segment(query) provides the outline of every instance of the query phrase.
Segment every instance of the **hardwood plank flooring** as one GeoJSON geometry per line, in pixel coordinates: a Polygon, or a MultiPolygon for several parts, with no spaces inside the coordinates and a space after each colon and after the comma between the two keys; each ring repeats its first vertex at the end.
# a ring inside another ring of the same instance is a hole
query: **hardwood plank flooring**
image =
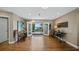
{"type": "Polygon", "coordinates": [[[58,39],[54,38],[41,35],[34,35],[31,37],[27,37],[24,41],[20,41],[14,44],[9,44],[6,42],[0,44],[0,51],[78,51],[79,49],[76,49],[65,43],[61,43],[58,39]]]}

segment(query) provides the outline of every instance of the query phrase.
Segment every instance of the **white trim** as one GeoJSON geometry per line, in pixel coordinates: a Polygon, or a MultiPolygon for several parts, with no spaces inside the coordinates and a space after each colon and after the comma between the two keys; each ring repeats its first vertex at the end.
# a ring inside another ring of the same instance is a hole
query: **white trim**
{"type": "Polygon", "coordinates": [[[56,37],[62,41],[63,41],[63,39],[57,36],[54,37],[56,37]]]}
{"type": "Polygon", "coordinates": [[[75,45],[67,41],[65,41],[66,43],[74,47],[74,48],[78,48],[77,45],[75,45]]]}
{"type": "Polygon", "coordinates": [[[43,34],[43,32],[32,32],[32,34],[43,34]]]}
{"type": "Polygon", "coordinates": [[[0,16],[1,17],[5,17],[9,18],[11,16],[1,15],[0,16]]]}
{"type": "Polygon", "coordinates": [[[32,36],[32,22],[27,22],[27,36],[32,36]],[[29,23],[31,26],[31,32],[30,30],[31,34],[29,34],[29,26],[28,28],[29,23]]]}
{"type": "Polygon", "coordinates": [[[17,41],[11,41],[13,42],[9,42],[9,44],[13,44],[17,41]]]}

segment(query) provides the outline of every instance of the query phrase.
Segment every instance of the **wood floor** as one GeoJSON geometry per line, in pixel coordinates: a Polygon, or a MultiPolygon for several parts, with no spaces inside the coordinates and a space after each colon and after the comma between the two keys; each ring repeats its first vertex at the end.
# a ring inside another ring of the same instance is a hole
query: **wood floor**
{"type": "Polygon", "coordinates": [[[22,41],[18,42],[14,44],[9,44],[6,42],[0,44],[0,51],[78,51],[79,49],[76,49],[65,43],[59,42],[61,41],[55,38],[45,36],[41,35],[33,35],[33,36],[29,38],[29,37],[22,41]]]}

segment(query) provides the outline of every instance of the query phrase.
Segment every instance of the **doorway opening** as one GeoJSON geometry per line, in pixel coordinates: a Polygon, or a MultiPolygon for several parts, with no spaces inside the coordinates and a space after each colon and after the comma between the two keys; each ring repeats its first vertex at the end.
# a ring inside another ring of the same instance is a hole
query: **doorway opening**
{"type": "Polygon", "coordinates": [[[34,22],[36,23],[32,23],[32,34],[43,34],[43,24],[40,22],[34,22]]]}
{"type": "Polygon", "coordinates": [[[27,22],[27,36],[38,35],[38,34],[43,35],[49,35],[49,22],[27,22]]]}

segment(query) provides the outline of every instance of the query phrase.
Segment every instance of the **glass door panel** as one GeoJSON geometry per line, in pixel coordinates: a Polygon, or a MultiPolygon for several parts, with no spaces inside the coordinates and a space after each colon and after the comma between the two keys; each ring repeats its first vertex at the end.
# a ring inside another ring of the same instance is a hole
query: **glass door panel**
{"type": "Polygon", "coordinates": [[[32,34],[43,34],[43,23],[41,22],[33,22],[32,25],[32,34]]]}
{"type": "Polygon", "coordinates": [[[44,23],[43,26],[43,31],[44,35],[49,35],[49,23],[44,23]]]}
{"type": "Polygon", "coordinates": [[[31,36],[32,34],[32,23],[31,22],[27,22],[27,36],[31,36]]]}

